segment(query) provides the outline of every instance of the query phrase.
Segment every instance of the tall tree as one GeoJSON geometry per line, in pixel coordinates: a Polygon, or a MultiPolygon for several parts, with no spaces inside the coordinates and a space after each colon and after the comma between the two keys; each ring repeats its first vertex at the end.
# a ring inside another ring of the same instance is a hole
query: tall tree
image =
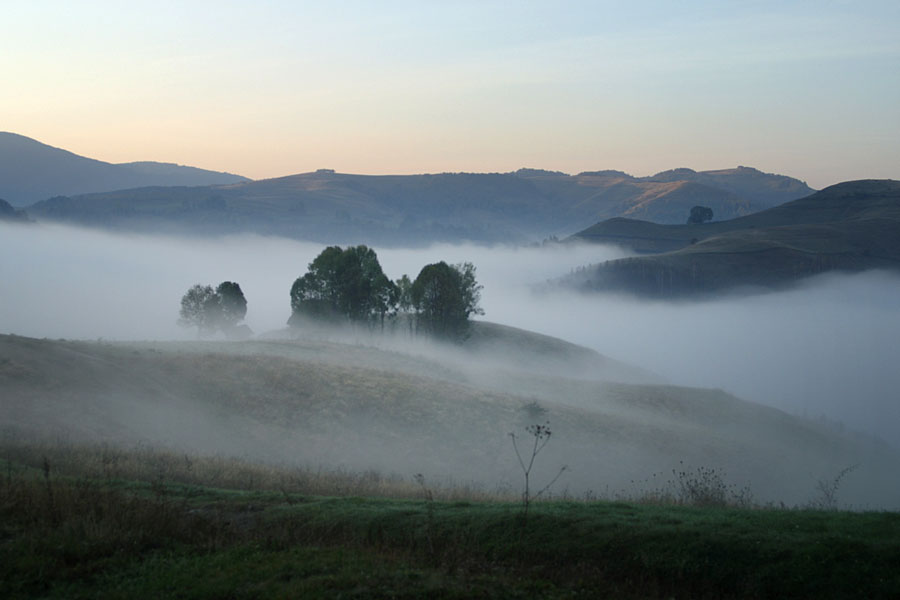
{"type": "Polygon", "coordinates": [[[335,246],[328,247],[309,264],[308,272],[295,280],[290,291],[292,314],[288,324],[297,326],[303,317],[358,323],[373,323],[379,320],[383,323],[385,316],[391,312],[396,302],[396,287],[383,272],[374,250],[363,245],[345,249],[335,246]]]}
{"type": "Polygon", "coordinates": [[[410,288],[410,294],[417,317],[417,330],[423,330],[436,336],[454,339],[461,339],[467,335],[470,314],[485,314],[479,305],[482,286],[478,284],[475,275],[475,268],[470,262],[452,266],[442,261],[427,265],[422,269],[410,288]]]}
{"type": "Polygon", "coordinates": [[[211,335],[215,330],[219,308],[218,298],[215,291],[211,286],[197,284],[188,289],[181,300],[181,304],[179,324],[186,327],[197,326],[199,335],[211,335]]]}
{"type": "Polygon", "coordinates": [[[219,284],[216,289],[216,293],[219,297],[220,311],[220,326],[223,328],[232,328],[246,316],[247,308],[247,302],[239,284],[235,282],[226,281],[219,284]]]}
{"type": "Polygon", "coordinates": [[[396,296],[395,311],[401,315],[401,319],[407,321],[410,335],[413,335],[413,325],[414,321],[411,314],[414,307],[411,292],[412,286],[412,282],[407,274],[405,274],[395,281],[396,296]]]}
{"type": "Polygon", "coordinates": [[[179,324],[186,327],[196,326],[201,336],[214,335],[218,330],[230,335],[237,324],[245,317],[247,309],[247,302],[238,283],[226,281],[219,284],[215,289],[208,285],[195,284],[182,296],[179,324]]]}
{"type": "Polygon", "coordinates": [[[695,206],[691,208],[687,223],[688,224],[701,224],[705,222],[713,220],[713,212],[712,208],[703,206],[695,206]]]}

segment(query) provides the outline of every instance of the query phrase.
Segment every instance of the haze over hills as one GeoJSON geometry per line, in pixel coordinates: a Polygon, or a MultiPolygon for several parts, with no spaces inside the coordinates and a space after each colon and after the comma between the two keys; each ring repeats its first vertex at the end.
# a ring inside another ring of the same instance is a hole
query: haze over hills
{"type": "Polygon", "coordinates": [[[167,163],[141,162],[114,164],[80,156],[62,149],[52,147],[27,137],[9,132],[0,132],[0,196],[14,206],[20,207],[56,196],[81,194],[150,186],[191,186],[234,183],[248,180],[241,176],[167,163]]]}
{"type": "MultiPolygon", "coordinates": [[[[843,434],[824,425],[741,400],[721,391],[637,383],[617,383],[597,377],[572,378],[496,362],[494,355],[433,347],[379,348],[304,338],[294,341],[127,343],[52,341],[0,335],[0,384],[9,394],[0,422],[9,432],[120,444],[146,444],[181,451],[237,456],[254,461],[325,468],[375,469],[398,474],[424,473],[430,481],[472,482],[488,487],[509,485],[519,475],[508,434],[532,422],[551,421],[554,435],[533,476],[545,480],[564,464],[570,467],[559,487],[576,496],[591,490],[608,494],[635,492],[655,474],[692,466],[721,469],[735,486],[749,485],[756,501],[803,503],[814,498],[817,478],[831,477],[849,464],[861,465],[841,489],[841,500],[857,506],[895,507],[900,499],[895,473],[900,459],[894,449],[866,438],[843,434]]],[[[513,352],[528,355],[530,347],[517,340],[513,352]]]]}
{"type": "Polygon", "coordinates": [[[0,220],[13,221],[26,221],[27,217],[23,211],[17,209],[0,197],[0,220]]]}
{"type": "Polygon", "coordinates": [[[875,268],[900,269],[900,182],[889,180],[865,180],[839,184],[798,200],[748,216],[720,222],[685,225],[663,225],[627,219],[614,219],[599,223],[573,236],[573,240],[620,245],[639,252],[656,254],[616,260],[589,267],[562,279],[566,284],[589,290],[622,289],[646,295],[668,297],[716,292],[739,286],[770,288],[788,285],[809,276],[832,271],[855,272],[875,268]]]}
{"type": "Polygon", "coordinates": [[[575,175],[529,169],[508,173],[452,173],[399,176],[370,176],[337,173],[327,170],[260,181],[195,188],[147,188],[47,199],[27,208],[34,218],[126,230],[179,232],[193,234],[254,233],[341,244],[406,245],[464,241],[521,243],[538,241],[550,236],[566,236],[599,219],[627,215],[669,223],[684,222],[693,205],[711,206],[717,218],[744,215],[805,195],[812,190],[800,181],[743,167],[733,170],[698,173],[683,168],[684,179],[673,178],[669,171],[660,178],[637,178],[613,170],[575,175]]]}

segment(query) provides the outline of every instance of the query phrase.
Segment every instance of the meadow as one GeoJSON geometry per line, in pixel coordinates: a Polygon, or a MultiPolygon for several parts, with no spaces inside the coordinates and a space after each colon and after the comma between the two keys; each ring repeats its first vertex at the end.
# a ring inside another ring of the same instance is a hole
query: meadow
{"type": "Polygon", "coordinates": [[[433,488],[429,482],[365,473],[329,472],[271,468],[237,461],[153,449],[13,441],[7,435],[2,450],[3,481],[0,485],[0,594],[7,598],[227,598],[312,597],[456,598],[477,597],[757,598],[761,597],[894,598],[900,591],[900,517],[897,513],[723,506],[697,507],[676,497],[647,496],[618,501],[587,498],[553,498],[534,503],[526,520],[514,491],[433,488]]]}
{"type": "Polygon", "coordinates": [[[900,528],[896,450],[879,440],[736,398],[721,390],[674,386],[643,370],[560,340],[479,321],[462,347],[409,338],[405,332],[311,331],[246,341],[72,341],[0,335],[0,387],[4,392],[0,434],[0,596],[12,598],[528,597],[707,598],[810,597],[894,598],[900,590],[900,528]],[[523,477],[509,434],[517,434],[528,461],[530,424],[552,427],[553,436],[533,464],[531,501],[524,511],[523,477]]]}

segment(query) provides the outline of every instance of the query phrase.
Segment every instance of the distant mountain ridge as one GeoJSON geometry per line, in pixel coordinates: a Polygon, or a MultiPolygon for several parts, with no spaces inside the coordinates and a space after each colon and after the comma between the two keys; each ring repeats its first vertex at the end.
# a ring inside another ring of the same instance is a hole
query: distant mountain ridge
{"type": "Polygon", "coordinates": [[[588,290],[625,290],[644,295],[663,297],[685,296],[717,292],[740,286],[774,288],[789,285],[809,276],[832,271],[859,271],[876,268],[900,270],[900,182],[891,180],[864,180],[838,184],[804,198],[747,216],[727,221],[692,225],[663,225],[621,218],[604,221],[574,235],[571,240],[620,245],[648,255],[622,259],[588,267],[561,279],[564,284],[588,290]]]}
{"type": "MultiPolygon", "coordinates": [[[[812,190],[800,181],[743,168],[720,172],[719,179],[733,177],[759,180],[751,201],[734,192],[699,181],[658,181],[610,171],[574,175],[528,168],[512,173],[454,173],[374,176],[338,173],[326,170],[265,180],[204,187],[145,188],[54,198],[28,206],[28,213],[38,219],[117,229],[202,234],[254,233],[289,237],[330,244],[423,245],[436,242],[529,243],[551,236],[567,236],[598,220],[623,215],[669,223],[684,223],[693,205],[711,206],[717,218],[748,214],[807,194],[812,190]]],[[[703,179],[706,175],[692,171],[694,179],[703,179]]]]}
{"type": "Polygon", "coordinates": [[[0,221],[27,221],[28,219],[24,211],[18,210],[10,204],[1,198],[0,199],[0,221]]]}
{"type": "Polygon", "coordinates": [[[84,194],[150,186],[199,186],[235,183],[249,180],[241,176],[167,163],[145,162],[114,164],[80,156],[65,150],[53,147],[24,136],[7,132],[0,132],[0,196],[14,206],[20,207],[56,196],[84,194]]]}

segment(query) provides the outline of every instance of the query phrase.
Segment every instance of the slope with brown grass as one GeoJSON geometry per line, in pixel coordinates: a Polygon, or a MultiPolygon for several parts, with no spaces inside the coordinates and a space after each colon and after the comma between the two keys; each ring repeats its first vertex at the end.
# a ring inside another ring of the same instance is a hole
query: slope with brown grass
{"type": "Polygon", "coordinates": [[[682,463],[722,469],[738,484],[750,484],[760,501],[804,502],[813,494],[816,482],[854,463],[862,465],[844,490],[847,502],[860,506],[900,505],[900,488],[889,475],[900,463],[895,452],[873,442],[835,432],[822,425],[738,399],[723,392],[653,384],[619,383],[583,376],[557,375],[488,362],[476,353],[469,363],[441,349],[442,355],[322,341],[215,343],[110,343],[37,340],[4,335],[0,339],[0,382],[4,407],[0,428],[20,435],[132,445],[140,443],[181,451],[239,457],[268,464],[378,471],[406,476],[421,472],[435,481],[473,482],[499,489],[517,486],[516,464],[508,436],[531,422],[549,420],[554,434],[536,478],[546,477],[564,464],[571,468],[559,487],[572,493],[625,493],[654,474],[669,471],[682,463]]]}

